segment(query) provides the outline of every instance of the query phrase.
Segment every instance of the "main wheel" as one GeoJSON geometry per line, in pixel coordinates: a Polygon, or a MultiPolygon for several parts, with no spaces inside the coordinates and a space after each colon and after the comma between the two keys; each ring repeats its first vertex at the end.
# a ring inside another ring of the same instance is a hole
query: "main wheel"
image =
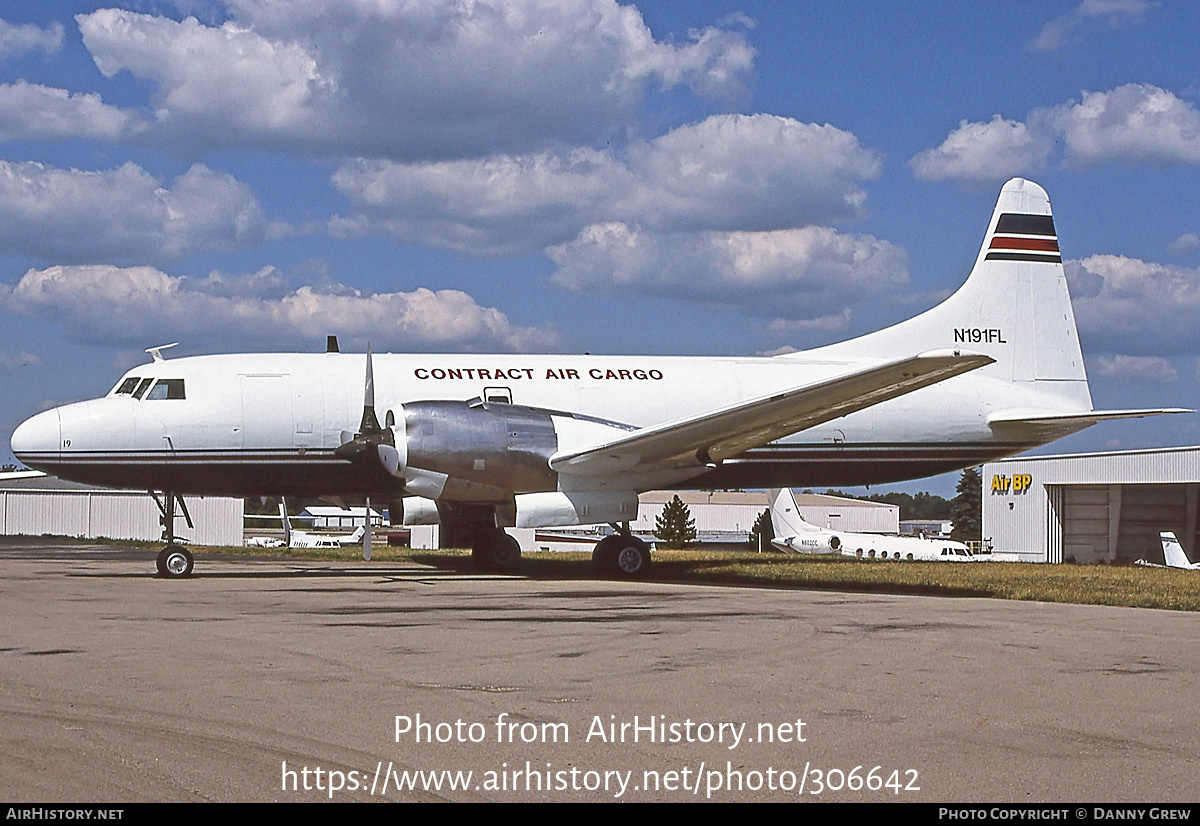
{"type": "Polygon", "coordinates": [[[520,566],[521,551],[519,542],[513,537],[502,531],[495,531],[477,537],[472,546],[472,559],[477,569],[502,571],[513,570],[520,566]]]}
{"type": "Polygon", "coordinates": [[[183,546],[171,544],[165,547],[158,555],[156,562],[156,567],[160,576],[171,578],[178,578],[190,576],[194,567],[194,559],[191,553],[183,546]]]}
{"type": "Polygon", "coordinates": [[[614,535],[606,537],[599,542],[593,552],[593,568],[597,575],[604,577],[613,577],[630,579],[644,576],[650,567],[651,559],[650,550],[644,542],[636,537],[630,536],[614,535]]]}

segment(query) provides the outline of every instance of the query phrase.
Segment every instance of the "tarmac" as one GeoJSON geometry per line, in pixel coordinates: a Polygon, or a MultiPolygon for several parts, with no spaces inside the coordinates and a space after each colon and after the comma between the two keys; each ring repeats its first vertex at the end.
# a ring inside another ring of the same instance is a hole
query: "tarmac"
{"type": "Polygon", "coordinates": [[[51,539],[0,539],[0,799],[17,802],[482,800],[493,801],[908,801],[958,803],[1163,803],[1194,800],[1200,768],[1200,715],[1194,711],[1200,677],[1200,615],[1152,610],[969,599],[473,575],[410,564],[328,563],[198,556],[194,578],[167,581],[154,576],[153,551],[51,539]]]}

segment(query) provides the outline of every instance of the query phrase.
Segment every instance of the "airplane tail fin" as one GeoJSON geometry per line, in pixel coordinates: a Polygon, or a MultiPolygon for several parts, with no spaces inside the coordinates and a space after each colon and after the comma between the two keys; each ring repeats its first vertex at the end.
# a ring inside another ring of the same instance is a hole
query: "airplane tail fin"
{"type": "Polygon", "coordinates": [[[1200,563],[1193,563],[1189,561],[1186,554],[1174,532],[1166,531],[1159,533],[1163,551],[1166,567],[1194,570],[1200,569],[1200,563]]]}
{"type": "Polygon", "coordinates": [[[892,327],[815,351],[837,356],[877,357],[879,353],[906,352],[916,349],[945,348],[982,353],[996,359],[977,373],[1020,384],[1022,405],[1050,412],[1086,412],[1093,409],[1049,199],[1044,189],[1030,181],[1015,177],[1003,186],[976,261],[965,283],[942,303],[920,315],[892,327]]]}
{"type": "Polygon", "coordinates": [[[818,531],[818,529],[805,521],[798,511],[798,507],[792,491],[788,488],[768,490],[772,526],[775,537],[783,537],[818,531]]]}
{"type": "Polygon", "coordinates": [[[353,544],[359,542],[363,537],[365,533],[365,530],[363,526],[359,526],[350,536],[350,543],[353,544]]]}

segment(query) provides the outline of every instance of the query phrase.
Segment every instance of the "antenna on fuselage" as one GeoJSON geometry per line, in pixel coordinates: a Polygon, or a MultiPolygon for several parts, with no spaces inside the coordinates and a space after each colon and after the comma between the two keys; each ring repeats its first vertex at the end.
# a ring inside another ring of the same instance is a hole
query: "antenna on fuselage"
{"type": "Polygon", "coordinates": [[[161,351],[167,349],[178,346],[178,342],[147,348],[145,351],[152,356],[152,360],[158,362],[165,361],[161,351]]]}
{"type": "Polygon", "coordinates": [[[339,353],[340,351],[337,335],[327,335],[327,346],[326,353],[339,353]]]}

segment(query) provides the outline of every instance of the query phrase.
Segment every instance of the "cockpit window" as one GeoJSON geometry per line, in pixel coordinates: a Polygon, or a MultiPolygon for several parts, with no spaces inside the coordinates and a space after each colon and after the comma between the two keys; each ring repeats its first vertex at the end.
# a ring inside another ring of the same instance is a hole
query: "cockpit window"
{"type": "Polygon", "coordinates": [[[138,377],[126,377],[114,391],[113,390],[114,395],[128,394],[132,394],[137,386],[140,380],[138,377]]]}
{"type": "Polygon", "coordinates": [[[154,380],[150,378],[141,379],[141,382],[133,393],[134,398],[141,399],[154,380]]]}
{"type": "Polygon", "coordinates": [[[184,383],[184,379],[160,379],[157,382],[145,397],[148,400],[176,400],[185,398],[184,383]]]}

